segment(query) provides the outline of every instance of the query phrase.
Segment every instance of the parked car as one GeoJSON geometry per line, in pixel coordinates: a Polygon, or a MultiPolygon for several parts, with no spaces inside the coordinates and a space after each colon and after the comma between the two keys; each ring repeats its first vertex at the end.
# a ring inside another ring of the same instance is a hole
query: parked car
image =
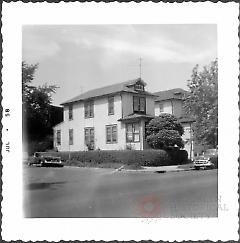
{"type": "Polygon", "coordinates": [[[44,167],[63,167],[64,165],[61,159],[61,157],[51,156],[47,156],[40,154],[42,153],[36,152],[33,157],[29,164],[30,166],[32,165],[44,167]]]}
{"type": "Polygon", "coordinates": [[[201,155],[195,158],[193,163],[196,170],[203,168],[203,169],[210,168],[210,169],[217,168],[218,166],[218,150],[216,149],[208,149],[201,155]]]}

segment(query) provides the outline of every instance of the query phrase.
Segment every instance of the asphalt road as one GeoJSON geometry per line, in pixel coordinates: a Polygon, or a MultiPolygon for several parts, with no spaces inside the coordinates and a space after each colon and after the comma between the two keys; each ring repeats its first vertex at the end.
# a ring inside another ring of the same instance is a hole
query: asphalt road
{"type": "Polygon", "coordinates": [[[142,217],[146,218],[163,217],[217,217],[218,200],[217,199],[217,170],[193,171],[172,172],[161,174],[145,172],[116,172],[112,169],[98,169],[67,167],[61,168],[46,168],[28,167],[24,169],[24,202],[23,202],[25,217],[88,217],[142,217]]]}

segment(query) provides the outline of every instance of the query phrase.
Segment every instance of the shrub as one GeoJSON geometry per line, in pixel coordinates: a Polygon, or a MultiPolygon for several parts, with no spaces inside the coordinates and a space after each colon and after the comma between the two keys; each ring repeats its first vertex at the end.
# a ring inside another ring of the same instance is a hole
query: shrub
{"type": "Polygon", "coordinates": [[[190,162],[188,160],[188,152],[185,150],[181,150],[175,147],[169,147],[167,151],[172,161],[178,161],[178,164],[182,164],[190,162]]]}
{"type": "Polygon", "coordinates": [[[183,146],[183,142],[181,137],[177,130],[160,130],[158,133],[147,136],[147,141],[150,146],[155,149],[165,149],[171,146],[177,145],[180,148],[184,147],[183,146]]]}
{"type": "Polygon", "coordinates": [[[183,127],[182,126],[179,122],[176,117],[170,114],[161,114],[161,115],[152,119],[146,127],[147,141],[150,146],[151,147],[155,149],[166,149],[171,146],[177,145],[179,148],[183,148],[183,141],[181,137],[183,135],[184,131],[183,127]]]}
{"type": "Polygon", "coordinates": [[[141,151],[135,150],[95,150],[93,151],[87,151],[65,152],[45,152],[40,154],[47,155],[60,156],[62,160],[66,161],[70,165],[74,160],[74,164],[76,164],[78,160],[79,164],[84,164],[89,163],[97,165],[108,163],[122,164],[126,165],[137,166],[156,166],[173,165],[187,163],[187,152],[183,150],[174,151],[172,150],[167,151],[161,150],[145,150],[141,151]]]}
{"type": "Polygon", "coordinates": [[[211,162],[213,163],[215,168],[218,168],[218,156],[215,156],[211,158],[211,162]]]}
{"type": "Polygon", "coordinates": [[[147,135],[155,134],[162,130],[174,130],[178,132],[180,136],[182,136],[184,132],[184,130],[181,124],[174,115],[163,113],[151,120],[147,126],[147,135]]]}

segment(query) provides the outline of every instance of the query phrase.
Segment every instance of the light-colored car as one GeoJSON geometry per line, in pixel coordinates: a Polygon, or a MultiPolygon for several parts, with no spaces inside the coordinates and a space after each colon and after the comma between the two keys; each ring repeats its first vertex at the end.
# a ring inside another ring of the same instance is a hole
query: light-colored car
{"type": "Polygon", "coordinates": [[[62,167],[65,165],[62,162],[60,157],[50,156],[44,156],[43,159],[45,159],[41,162],[41,166],[44,167],[62,167]]]}
{"type": "Polygon", "coordinates": [[[217,149],[208,149],[201,155],[194,159],[193,166],[194,164],[194,168],[198,170],[199,169],[203,168],[203,169],[207,168],[214,169],[212,168],[217,168],[218,154],[218,153],[217,149]]]}

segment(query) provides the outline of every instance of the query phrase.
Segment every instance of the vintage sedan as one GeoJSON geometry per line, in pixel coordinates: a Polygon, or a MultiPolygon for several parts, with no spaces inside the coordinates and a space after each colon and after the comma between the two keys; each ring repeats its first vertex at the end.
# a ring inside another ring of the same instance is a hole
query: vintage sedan
{"type": "Polygon", "coordinates": [[[62,163],[61,157],[52,156],[48,155],[42,155],[41,153],[37,152],[34,155],[33,159],[31,160],[29,164],[30,166],[33,165],[43,167],[63,167],[64,165],[63,161],[62,163]]]}
{"type": "Polygon", "coordinates": [[[197,170],[203,168],[201,169],[211,168],[209,169],[217,168],[218,166],[218,153],[217,149],[208,149],[201,155],[195,158],[193,164],[195,169],[197,170]]]}

